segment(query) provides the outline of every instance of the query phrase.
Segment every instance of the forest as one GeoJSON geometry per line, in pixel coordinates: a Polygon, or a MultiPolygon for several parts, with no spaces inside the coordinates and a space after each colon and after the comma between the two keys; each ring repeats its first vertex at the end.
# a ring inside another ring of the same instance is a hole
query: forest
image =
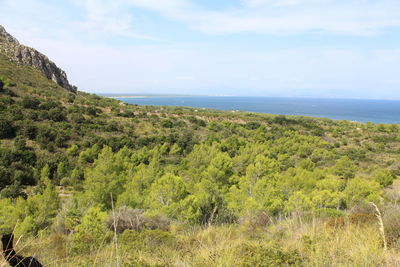
{"type": "Polygon", "coordinates": [[[0,54],[0,233],[4,234],[13,232],[19,241],[17,247],[22,254],[33,255],[47,266],[356,266],[395,266],[400,264],[400,184],[396,179],[400,174],[400,127],[396,124],[391,125],[332,120],[328,119],[175,107],[158,107],[129,105],[116,100],[85,93],[68,91],[42,76],[38,71],[30,67],[13,64],[0,54]]]}

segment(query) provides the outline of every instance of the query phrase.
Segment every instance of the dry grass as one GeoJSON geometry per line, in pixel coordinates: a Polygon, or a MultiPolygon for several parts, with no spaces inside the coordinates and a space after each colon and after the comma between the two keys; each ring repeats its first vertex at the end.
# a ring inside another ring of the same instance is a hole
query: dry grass
{"type": "MultiPolygon", "coordinates": [[[[400,253],[392,248],[384,249],[378,224],[355,224],[349,223],[340,227],[332,227],[327,225],[325,221],[317,218],[305,220],[298,216],[292,216],[259,228],[249,225],[212,226],[207,228],[201,228],[175,227],[179,231],[166,232],[159,230],[145,230],[141,232],[132,231],[119,236],[119,266],[221,266],[285,266],[292,264],[294,266],[400,266],[400,253]]],[[[106,244],[91,255],[74,255],[68,252],[68,236],[57,234],[52,234],[47,236],[31,239],[23,237],[17,246],[23,255],[34,255],[48,266],[117,266],[114,243],[106,244]]],[[[1,266],[6,266],[3,259],[1,266]]]]}

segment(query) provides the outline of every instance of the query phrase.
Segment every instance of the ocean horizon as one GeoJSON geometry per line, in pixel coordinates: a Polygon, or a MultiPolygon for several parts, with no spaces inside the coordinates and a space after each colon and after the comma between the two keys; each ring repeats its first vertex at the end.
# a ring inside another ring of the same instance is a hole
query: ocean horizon
{"type": "Polygon", "coordinates": [[[346,120],[359,122],[388,123],[386,124],[400,123],[400,100],[349,99],[323,98],[274,97],[214,96],[189,96],[167,95],[109,95],[109,96],[129,104],[157,106],[179,106],[197,108],[205,108],[212,109],[264,113],[282,115],[292,115],[314,117],[327,118],[337,120],[346,120]]]}

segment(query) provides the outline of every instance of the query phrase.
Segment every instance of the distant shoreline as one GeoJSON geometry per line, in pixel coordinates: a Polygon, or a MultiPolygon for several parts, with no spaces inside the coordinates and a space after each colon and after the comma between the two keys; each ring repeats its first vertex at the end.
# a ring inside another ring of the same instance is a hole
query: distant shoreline
{"type": "Polygon", "coordinates": [[[120,98],[144,98],[153,97],[151,96],[105,96],[105,97],[117,99],[120,98]]]}
{"type": "Polygon", "coordinates": [[[156,98],[163,97],[167,98],[182,97],[228,97],[233,95],[99,95],[101,96],[109,98],[117,99],[122,98],[156,98]]]}
{"type": "Polygon", "coordinates": [[[394,98],[351,98],[329,97],[322,97],[300,96],[255,96],[247,95],[249,96],[231,95],[218,94],[212,95],[214,94],[204,95],[185,95],[175,94],[177,95],[171,94],[156,94],[124,95],[117,95],[111,94],[93,93],[102,97],[117,99],[122,98],[163,98],[186,97],[237,97],[252,98],[256,97],[258,98],[291,99],[298,99],[321,100],[342,100],[349,101],[353,100],[370,101],[393,101],[398,102],[400,99],[394,98]]]}
{"type": "Polygon", "coordinates": [[[155,106],[166,106],[200,108],[231,111],[235,110],[239,110],[247,112],[256,112],[263,113],[328,118],[336,120],[340,120],[355,121],[363,123],[370,122],[376,123],[399,124],[400,108],[399,101],[353,99],[332,99],[304,98],[282,98],[260,97],[226,97],[194,96],[186,97],[182,96],[164,95],[141,95],[115,96],[115,98],[129,104],[155,106]]]}

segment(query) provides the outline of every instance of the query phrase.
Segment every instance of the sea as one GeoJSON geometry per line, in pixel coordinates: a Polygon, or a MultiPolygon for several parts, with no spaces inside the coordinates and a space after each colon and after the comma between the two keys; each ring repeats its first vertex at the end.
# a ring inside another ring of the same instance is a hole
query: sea
{"type": "Polygon", "coordinates": [[[365,123],[366,122],[393,124],[400,124],[400,100],[373,100],[351,99],[332,99],[310,98],[265,97],[219,96],[118,96],[114,98],[130,104],[161,106],[178,106],[198,108],[204,108],[220,110],[240,111],[288,115],[296,115],[314,117],[320,117],[338,120],[347,120],[365,123]]]}

